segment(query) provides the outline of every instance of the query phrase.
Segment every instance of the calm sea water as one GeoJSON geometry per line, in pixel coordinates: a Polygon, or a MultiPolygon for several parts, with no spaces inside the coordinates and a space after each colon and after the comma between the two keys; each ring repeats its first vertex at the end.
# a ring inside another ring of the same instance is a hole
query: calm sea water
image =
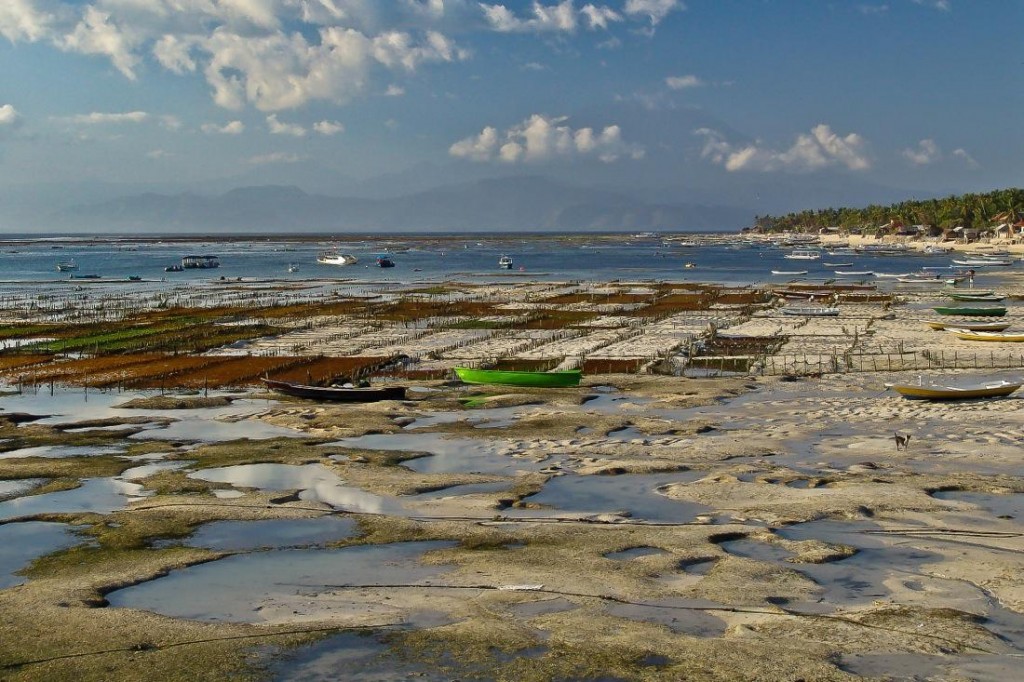
{"type": "Polygon", "coordinates": [[[801,277],[810,281],[837,278],[833,270],[869,270],[888,273],[903,273],[951,265],[951,256],[931,255],[826,255],[816,262],[784,259],[789,250],[770,246],[714,245],[685,248],[664,243],[659,239],[627,239],[611,242],[605,237],[586,238],[575,235],[570,240],[556,236],[531,238],[464,236],[442,239],[420,236],[381,241],[349,241],[297,242],[284,237],[244,241],[172,242],[139,244],[124,241],[92,242],[68,240],[9,242],[0,245],[0,279],[10,284],[70,279],[71,273],[58,273],[56,263],[73,259],[78,266],[75,276],[98,275],[105,279],[124,280],[133,275],[147,281],[186,282],[192,280],[250,278],[292,280],[331,278],[375,282],[405,282],[461,279],[469,281],[572,280],[663,280],[709,282],[728,284],[782,284],[795,276],[771,275],[772,270],[809,272],[801,277]],[[216,269],[165,273],[164,267],[180,262],[182,255],[217,254],[222,266],[216,269]],[[360,259],[355,266],[327,266],[316,263],[317,252],[333,247],[360,259]],[[383,270],[374,266],[376,256],[387,251],[397,267],[383,270]],[[513,270],[500,270],[497,261],[505,254],[514,258],[513,270]],[[290,265],[298,266],[297,272],[287,272],[290,265]],[[851,263],[834,267],[825,263],[851,263]]]}

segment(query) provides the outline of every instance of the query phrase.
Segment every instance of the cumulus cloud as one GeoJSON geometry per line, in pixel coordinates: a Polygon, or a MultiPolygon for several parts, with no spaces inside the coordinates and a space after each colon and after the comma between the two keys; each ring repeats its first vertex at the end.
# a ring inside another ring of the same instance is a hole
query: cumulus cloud
{"type": "Polygon", "coordinates": [[[619,22],[623,21],[623,17],[618,13],[607,7],[598,7],[591,4],[587,4],[580,10],[582,15],[584,16],[589,28],[594,29],[607,29],[610,22],[619,22]]]}
{"type": "Polygon", "coordinates": [[[305,136],[307,132],[305,128],[300,125],[286,123],[279,121],[276,114],[270,114],[266,119],[269,132],[276,135],[286,135],[296,137],[301,137],[305,136]]]}
{"type": "Polygon", "coordinates": [[[399,97],[405,95],[405,89],[399,86],[393,84],[389,85],[384,94],[385,96],[392,97],[399,97]]]}
{"type": "Polygon", "coordinates": [[[183,125],[180,119],[173,115],[163,115],[159,117],[160,126],[169,131],[177,131],[181,129],[183,125]]]}
{"type": "Polygon", "coordinates": [[[666,77],[665,82],[668,87],[673,90],[678,90],[702,86],[704,83],[696,75],[675,76],[666,77]]]}
{"type": "Polygon", "coordinates": [[[0,35],[12,42],[23,40],[31,42],[37,41],[45,37],[50,32],[50,25],[54,19],[53,15],[36,9],[32,0],[3,0],[0,4],[0,35]]]}
{"type": "Polygon", "coordinates": [[[339,122],[335,121],[322,120],[313,124],[313,130],[320,135],[331,136],[344,132],[344,125],[339,122]]]}
{"type": "Polygon", "coordinates": [[[215,124],[209,123],[201,125],[200,129],[203,133],[212,134],[238,135],[244,132],[245,126],[243,122],[238,120],[233,120],[222,126],[215,124]]]}
{"type": "Polygon", "coordinates": [[[813,171],[832,166],[843,166],[851,170],[866,170],[872,165],[865,149],[866,145],[862,137],[855,133],[839,137],[827,124],[819,124],[813,128],[809,134],[801,134],[790,148],[783,150],[772,149],[757,142],[745,145],[735,145],[729,142],[719,132],[706,128],[696,129],[693,134],[705,138],[701,156],[731,172],[742,171],[758,171],[765,172],[781,170],[801,172],[813,171]]]}
{"type": "Polygon", "coordinates": [[[536,33],[553,32],[574,33],[582,22],[589,30],[607,29],[610,23],[624,21],[622,14],[607,6],[599,6],[589,3],[577,10],[574,0],[567,0],[551,5],[545,5],[535,0],[527,14],[523,17],[518,16],[504,5],[479,3],[485,19],[492,29],[498,32],[532,32],[536,33]]]}
{"type": "Polygon", "coordinates": [[[141,123],[149,119],[150,115],[146,112],[142,111],[130,111],[132,112],[111,113],[95,112],[59,118],[57,120],[68,123],[82,125],[99,125],[132,123],[134,124],[141,123]]]}
{"type": "Polygon", "coordinates": [[[958,148],[952,151],[952,156],[962,161],[970,168],[975,169],[980,167],[977,161],[963,148],[958,148]]]}
{"type": "Polygon", "coordinates": [[[931,164],[941,159],[942,155],[939,147],[935,141],[931,139],[921,139],[916,148],[906,148],[901,151],[901,155],[911,163],[917,166],[922,166],[931,164]]]}
{"type": "Polygon", "coordinates": [[[19,114],[12,104],[5,104],[0,107],[0,127],[10,127],[17,123],[20,118],[19,114]]]}
{"type": "Polygon", "coordinates": [[[542,162],[557,158],[590,157],[609,163],[625,157],[637,159],[643,157],[645,151],[637,145],[625,143],[619,125],[610,125],[598,132],[589,127],[574,129],[567,125],[567,117],[550,117],[540,114],[535,114],[524,121],[500,133],[492,126],[485,127],[478,135],[465,138],[451,145],[448,153],[455,157],[480,162],[499,160],[507,163],[530,162],[542,162]]]}
{"type": "Polygon", "coordinates": [[[59,40],[58,45],[63,49],[90,55],[107,56],[113,65],[129,80],[136,80],[135,69],[139,62],[139,58],[134,52],[136,41],[134,37],[111,20],[111,15],[90,5],[85,8],[84,15],[72,32],[59,40]]]}
{"type": "Polygon", "coordinates": [[[639,17],[646,18],[653,27],[661,22],[667,15],[674,11],[681,11],[686,9],[685,4],[679,0],[627,0],[623,10],[625,14],[635,18],[639,17]]]}
{"type": "Polygon", "coordinates": [[[301,162],[305,157],[299,154],[282,152],[276,152],[267,154],[254,156],[248,159],[248,163],[254,165],[263,165],[283,163],[291,164],[301,162]]]}

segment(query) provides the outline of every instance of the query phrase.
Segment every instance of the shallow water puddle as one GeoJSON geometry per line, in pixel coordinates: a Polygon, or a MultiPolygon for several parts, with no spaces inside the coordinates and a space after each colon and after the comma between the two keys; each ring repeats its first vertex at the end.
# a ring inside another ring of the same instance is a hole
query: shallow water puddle
{"type": "Polygon", "coordinates": [[[295,465],[263,463],[259,464],[240,465],[202,470],[188,474],[189,477],[212,482],[227,483],[237,487],[265,490],[301,490],[300,499],[320,501],[342,510],[359,513],[373,513],[402,515],[406,513],[402,504],[395,499],[379,496],[351,486],[346,486],[338,476],[320,464],[295,465]]]}
{"type": "Polygon", "coordinates": [[[11,499],[0,503],[0,519],[5,519],[47,513],[73,513],[90,512],[104,514],[125,508],[130,501],[150,494],[140,485],[113,478],[83,479],[79,488],[11,499]]]}
{"type": "Polygon", "coordinates": [[[460,438],[447,438],[442,434],[423,433],[419,434],[375,434],[339,440],[326,446],[388,451],[425,452],[432,455],[402,462],[403,466],[420,473],[479,473],[511,475],[520,470],[538,470],[551,463],[539,464],[525,460],[511,458],[501,452],[507,448],[503,444],[482,439],[460,438]]]}
{"type": "Polygon", "coordinates": [[[500,408],[480,408],[454,412],[437,412],[417,418],[414,422],[405,427],[404,431],[412,431],[445,424],[455,423],[463,421],[481,429],[504,428],[513,425],[524,411],[530,409],[528,405],[500,408]]]}
{"type": "Polygon", "coordinates": [[[846,672],[863,677],[892,680],[921,680],[944,679],[983,680],[990,682],[1018,682],[1021,678],[1019,657],[1011,655],[950,656],[946,655],[870,653],[848,653],[840,656],[839,667],[846,672]]]}
{"type": "Polygon", "coordinates": [[[189,546],[222,551],[244,551],[268,548],[275,549],[320,545],[353,537],[360,530],[353,519],[334,516],[324,516],[316,518],[282,519],[266,519],[250,521],[218,521],[205,524],[183,543],[189,546]]]}
{"type": "Polygon", "coordinates": [[[672,598],[649,601],[638,604],[613,604],[606,607],[606,612],[611,616],[661,625],[676,633],[683,633],[697,637],[718,637],[724,634],[727,627],[726,621],[698,608],[705,607],[713,607],[718,604],[704,600],[672,598]]]}
{"type": "Polygon", "coordinates": [[[162,471],[171,471],[188,467],[195,463],[192,461],[170,461],[168,462],[154,462],[127,469],[120,474],[119,478],[130,481],[142,479],[153,475],[162,471]]]}
{"type": "Polygon", "coordinates": [[[115,455],[123,453],[124,449],[108,446],[77,446],[47,445],[18,449],[0,453],[0,460],[34,457],[47,458],[61,458],[115,455]]]}
{"type": "Polygon", "coordinates": [[[275,682],[336,682],[339,678],[339,671],[344,671],[344,679],[350,682],[405,682],[412,679],[428,682],[451,682],[451,673],[438,670],[432,666],[415,664],[393,651],[382,638],[366,633],[346,633],[333,636],[308,647],[304,647],[286,654],[269,666],[269,678],[275,682]]]}
{"type": "Polygon", "coordinates": [[[13,574],[20,570],[39,557],[84,542],[75,535],[69,525],[60,523],[38,522],[0,524],[0,545],[3,549],[0,553],[0,589],[24,583],[28,579],[13,574]]]}
{"type": "MultiPolygon", "coordinates": [[[[368,598],[351,590],[334,591],[331,586],[432,585],[449,567],[423,565],[420,560],[426,552],[454,546],[454,542],[429,541],[360,546],[335,549],[277,550],[235,556],[170,572],[168,576],[110,593],[107,597],[112,606],[143,609],[169,616],[205,621],[256,622],[283,622],[346,616],[395,615],[398,606],[368,598]]],[[[395,592],[393,602],[400,602],[400,593],[395,592]]]]}
{"type": "Polygon", "coordinates": [[[666,551],[656,547],[635,547],[624,550],[609,553],[604,555],[608,559],[623,561],[627,561],[647,556],[653,556],[667,554],[666,551]]]}
{"type": "Polygon", "coordinates": [[[547,481],[540,493],[524,498],[524,502],[542,505],[551,509],[542,510],[517,508],[505,510],[503,514],[510,516],[539,516],[550,515],[552,509],[564,512],[591,514],[623,512],[633,519],[653,522],[682,523],[691,521],[700,514],[712,510],[704,505],[670,499],[657,491],[660,486],[676,483],[688,483],[699,479],[703,474],[698,471],[655,474],[626,474],[614,476],[591,476],[569,475],[553,477],[547,481]]]}
{"type": "Polygon", "coordinates": [[[1018,519],[1024,517],[1024,493],[1001,494],[963,491],[939,491],[932,495],[938,499],[965,502],[976,506],[999,518],[1009,518],[1018,519]]]}
{"type": "Polygon", "coordinates": [[[188,418],[173,422],[164,427],[144,430],[129,436],[133,440],[170,440],[212,442],[220,442],[243,439],[260,440],[282,437],[300,438],[305,436],[301,431],[271,424],[255,419],[236,421],[219,421],[212,414],[204,418],[188,418]]]}
{"type": "Polygon", "coordinates": [[[21,479],[6,481],[0,481],[0,501],[18,497],[43,484],[48,479],[37,478],[32,479],[21,479]]]}

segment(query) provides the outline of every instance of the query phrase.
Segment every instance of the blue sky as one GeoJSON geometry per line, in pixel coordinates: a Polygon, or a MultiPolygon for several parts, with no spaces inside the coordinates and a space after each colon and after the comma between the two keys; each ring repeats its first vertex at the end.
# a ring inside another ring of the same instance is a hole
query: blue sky
{"type": "Polygon", "coordinates": [[[1024,3],[1019,0],[865,0],[861,2],[779,0],[577,0],[505,3],[437,0],[5,0],[0,3],[0,191],[34,183],[96,182],[160,188],[283,182],[322,192],[384,174],[399,174],[429,164],[442,177],[468,178],[511,173],[553,175],[628,189],[647,183],[712,188],[721,196],[731,187],[827,177],[935,194],[1022,185],[1024,86],[1020,29],[1024,24],[1024,3]]]}

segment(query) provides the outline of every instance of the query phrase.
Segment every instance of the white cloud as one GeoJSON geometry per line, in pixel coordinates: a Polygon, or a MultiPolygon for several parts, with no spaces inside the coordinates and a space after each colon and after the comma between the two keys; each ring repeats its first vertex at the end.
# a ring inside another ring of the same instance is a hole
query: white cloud
{"type": "Polygon", "coordinates": [[[197,65],[190,53],[193,41],[181,38],[177,36],[168,34],[163,36],[154,44],[153,55],[164,68],[180,75],[196,71],[197,65]]]}
{"type": "Polygon", "coordinates": [[[55,120],[69,123],[83,125],[99,125],[133,123],[141,123],[147,120],[149,116],[148,112],[138,111],[130,111],[132,112],[112,113],[93,112],[88,114],[83,114],[59,118],[55,120]]]}
{"type": "Polygon", "coordinates": [[[634,17],[647,17],[652,27],[661,22],[668,14],[674,11],[681,11],[686,9],[685,4],[679,0],[626,0],[624,10],[625,14],[634,17]]]}
{"type": "Polygon", "coordinates": [[[947,12],[951,11],[952,7],[950,0],[912,0],[915,4],[935,9],[943,12],[947,12]]]}
{"type": "Polygon", "coordinates": [[[706,128],[696,129],[693,134],[705,138],[701,157],[724,167],[731,172],[748,170],[765,172],[781,170],[807,172],[838,165],[853,170],[866,170],[872,165],[865,149],[866,145],[862,137],[854,132],[842,137],[833,132],[828,125],[820,124],[813,128],[809,134],[800,134],[790,148],[782,151],[770,149],[757,142],[740,147],[729,142],[719,132],[706,128]]]}
{"type": "Polygon", "coordinates": [[[867,16],[874,15],[881,15],[886,13],[890,10],[888,4],[874,5],[862,4],[857,6],[858,11],[862,14],[867,16]]]}
{"type": "Polygon", "coordinates": [[[59,40],[58,45],[64,50],[108,57],[114,66],[127,78],[134,81],[136,77],[134,70],[140,60],[134,53],[135,39],[127,32],[111,21],[111,14],[100,11],[95,6],[87,6],[83,16],[72,32],[59,40]]]}
{"type": "Polygon", "coordinates": [[[299,154],[282,152],[275,152],[267,154],[254,156],[248,159],[248,163],[254,165],[263,165],[281,163],[286,163],[288,164],[301,162],[305,157],[299,154]]]}
{"type": "Polygon", "coordinates": [[[12,42],[23,40],[33,42],[43,39],[49,32],[54,16],[36,9],[32,0],[1,0],[0,5],[0,35],[12,42]]]}
{"type": "Polygon", "coordinates": [[[305,128],[296,124],[290,124],[279,121],[276,114],[270,114],[266,119],[269,132],[276,135],[287,135],[295,137],[304,137],[307,133],[305,128]]]}
{"type": "Polygon", "coordinates": [[[941,150],[934,140],[930,139],[922,139],[918,144],[918,148],[906,148],[901,151],[901,155],[911,163],[917,166],[922,166],[931,164],[941,159],[941,150]]]}
{"type": "Polygon", "coordinates": [[[704,83],[696,75],[677,76],[666,77],[665,82],[668,87],[673,90],[678,90],[697,87],[704,85],[704,83]]]}
{"type": "Polygon", "coordinates": [[[171,131],[179,131],[183,126],[181,120],[177,117],[173,115],[163,115],[159,117],[160,125],[165,129],[171,131]]]}
{"type": "Polygon", "coordinates": [[[245,126],[243,122],[238,120],[233,120],[222,126],[210,123],[204,124],[200,126],[200,130],[207,134],[215,134],[238,135],[244,132],[245,126]]]}
{"type": "Polygon", "coordinates": [[[557,158],[595,157],[608,164],[624,157],[637,159],[643,157],[644,151],[640,146],[623,142],[619,125],[610,125],[598,132],[591,128],[574,129],[566,125],[567,117],[552,117],[537,114],[499,134],[496,128],[488,126],[478,135],[469,137],[452,144],[449,150],[451,156],[479,162],[499,160],[508,163],[529,162],[538,163],[557,158]]]}
{"type": "Polygon", "coordinates": [[[0,107],[0,126],[12,126],[19,120],[20,116],[12,104],[5,104],[0,107]]]}
{"type": "Polygon", "coordinates": [[[607,6],[599,6],[587,4],[577,11],[574,0],[567,0],[551,5],[545,5],[535,0],[525,18],[520,18],[503,4],[479,4],[485,19],[494,31],[507,33],[518,32],[549,33],[553,32],[574,33],[582,20],[590,30],[607,29],[610,22],[623,22],[623,16],[607,6]]]}
{"type": "Polygon", "coordinates": [[[405,89],[399,86],[393,84],[389,85],[384,94],[389,97],[399,97],[405,95],[405,89]]]}
{"type": "Polygon", "coordinates": [[[963,148],[958,148],[952,151],[952,155],[956,158],[962,161],[970,168],[975,169],[980,167],[977,161],[963,148]]]}
{"type": "Polygon", "coordinates": [[[335,121],[322,120],[313,124],[313,130],[321,135],[328,136],[332,136],[345,131],[344,125],[339,122],[335,121]]]}
{"type": "Polygon", "coordinates": [[[610,22],[619,22],[623,21],[623,17],[612,9],[607,7],[598,7],[591,4],[587,4],[579,11],[585,16],[589,29],[607,29],[610,22]]]}
{"type": "Polygon", "coordinates": [[[174,154],[165,150],[161,149],[155,149],[146,153],[146,157],[150,159],[158,160],[175,156],[174,154]]]}

